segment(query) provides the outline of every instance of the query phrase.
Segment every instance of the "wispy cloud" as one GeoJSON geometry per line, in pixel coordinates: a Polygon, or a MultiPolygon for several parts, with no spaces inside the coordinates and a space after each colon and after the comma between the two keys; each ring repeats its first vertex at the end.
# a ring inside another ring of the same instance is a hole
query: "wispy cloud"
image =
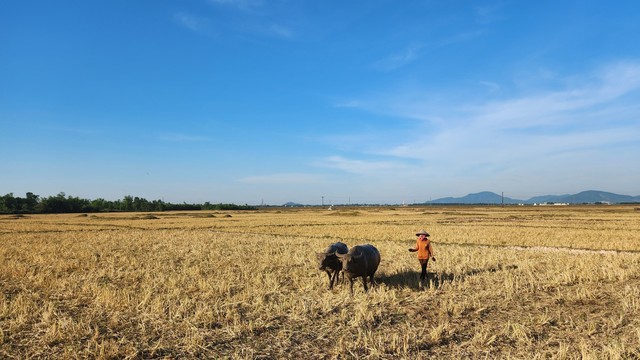
{"type": "Polygon", "coordinates": [[[290,39],[295,38],[295,32],[293,28],[284,24],[287,21],[281,21],[277,15],[277,7],[271,8],[261,0],[209,0],[209,3],[214,5],[216,14],[211,14],[197,15],[183,11],[174,14],[174,20],[182,26],[195,32],[218,36],[231,35],[267,37],[283,39],[290,39]],[[212,20],[219,16],[217,21],[212,20]]]}
{"type": "Polygon", "coordinates": [[[502,89],[501,88],[500,84],[494,82],[488,81],[481,81],[480,84],[487,88],[490,91],[488,92],[494,93],[498,92],[502,89]]]}
{"type": "Polygon", "coordinates": [[[262,7],[264,3],[264,0],[209,0],[210,3],[215,5],[233,7],[242,10],[249,10],[257,8],[262,7]]]}
{"type": "MultiPolygon", "coordinates": [[[[612,102],[640,88],[640,63],[630,63],[626,62],[611,64],[587,76],[584,76],[563,89],[553,90],[512,99],[487,103],[471,110],[475,123],[494,128],[526,128],[543,125],[574,124],[584,122],[583,112],[592,111],[594,107],[601,106],[611,107],[618,106],[612,102]]],[[[605,121],[609,123],[612,119],[594,119],[598,121],[605,121]]]]}
{"type": "Polygon", "coordinates": [[[281,185],[291,185],[312,184],[321,183],[323,179],[321,175],[302,173],[278,173],[276,174],[271,174],[251,176],[245,177],[238,180],[239,182],[249,184],[258,184],[281,185]]]}
{"type": "Polygon", "coordinates": [[[200,32],[204,30],[208,25],[208,20],[204,18],[196,16],[192,14],[185,12],[179,12],[174,14],[174,20],[179,24],[191,30],[196,32],[200,32]]]}
{"type": "Polygon", "coordinates": [[[332,106],[339,108],[361,108],[365,106],[365,104],[363,104],[361,100],[360,100],[350,99],[352,100],[347,100],[338,102],[332,106]]]}
{"type": "Polygon", "coordinates": [[[374,63],[373,66],[376,69],[382,71],[391,71],[407,65],[412,62],[420,58],[423,47],[422,45],[411,45],[405,49],[395,54],[389,56],[374,63]]]}
{"type": "Polygon", "coordinates": [[[276,24],[272,24],[265,29],[267,29],[266,31],[272,34],[277,37],[284,38],[291,38],[295,35],[294,34],[292,30],[282,25],[276,24]]]}
{"type": "Polygon", "coordinates": [[[84,135],[95,135],[100,133],[100,131],[93,129],[74,127],[54,127],[50,129],[53,129],[69,133],[84,135]]]}
{"type": "Polygon", "coordinates": [[[492,23],[496,21],[501,19],[503,15],[500,13],[501,7],[500,5],[494,5],[478,5],[473,7],[476,17],[476,21],[480,24],[485,24],[492,23]]]}
{"type": "Polygon", "coordinates": [[[340,156],[329,156],[315,163],[316,166],[338,169],[349,173],[365,175],[378,172],[404,168],[406,167],[405,163],[385,160],[385,161],[376,160],[376,161],[356,159],[350,159],[340,156]]]}
{"type": "MultiPolygon", "coordinates": [[[[392,96],[377,95],[374,100],[359,101],[360,108],[373,112],[425,120],[413,123],[413,133],[420,135],[399,144],[380,143],[377,154],[421,161],[425,171],[434,176],[445,174],[504,174],[530,167],[546,173],[562,167],[562,172],[574,164],[584,164],[596,152],[609,159],[616,158],[615,147],[634,147],[639,152],[637,139],[640,135],[640,62],[627,61],[611,63],[587,74],[562,76],[555,87],[544,90],[537,89],[522,95],[501,100],[476,98],[457,98],[453,96],[442,102],[428,102],[428,92],[422,94],[412,91],[404,93],[395,91],[392,96]]],[[[363,173],[381,168],[394,168],[398,163],[382,163],[331,157],[324,160],[327,165],[347,171],[363,173]]],[[[367,157],[371,154],[370,143],[363,143],[359,147],[367,157]]],[[[498,83],[488,82],[485,86],[497,88],[498,83]]]]}
{"type": "Polygon", "coordinates": [[[445,46],[470,41],[483,35],[485,31],[479,30],[475,30],[477,31],[473,31],[456,34],[443,39],[437,44],[440,46],[445,46]]]}
{"type": "Polygon", "coordinates": [[[197,136],[175,133],[166,133],[158,136],[158,140],[173,142],[202,142],[210,140],[207,137],[197,136]]]}

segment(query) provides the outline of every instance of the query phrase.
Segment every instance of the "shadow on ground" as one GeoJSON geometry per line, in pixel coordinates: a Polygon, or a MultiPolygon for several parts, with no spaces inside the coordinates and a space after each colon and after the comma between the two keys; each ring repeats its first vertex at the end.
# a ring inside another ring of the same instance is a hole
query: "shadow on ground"
{"type": "MultiPolygon", "coordinates": [[[[424,283],[424,288],[439,288],[445,283],[451,283],[455,281],[463,281],[469,277],[485,273],[518,269],[516,265],[500,265],[483,268],[478,268],[470,269],[462,273],[458,274],[443,272],[428,272],[427,279],[424,283]]],[[[403,288],[420,289],[419,281],[420,271],[405,270],[392,274],[384,274],[375,278],[376,282],[380,284],[384,284],[388,287],[393,288],[403,288]]]]}

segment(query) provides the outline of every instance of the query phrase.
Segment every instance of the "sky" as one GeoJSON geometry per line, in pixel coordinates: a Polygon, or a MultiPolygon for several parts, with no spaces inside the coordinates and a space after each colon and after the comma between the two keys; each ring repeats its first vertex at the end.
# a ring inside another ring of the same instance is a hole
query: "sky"
{"type": "Polygon", "coordinates": [[[599,190],[637,196],[640,186],[640,1],[462,1],[160,0],[95,0],[91,1],[7,0],[0,3],[0,195],[24,196],[28,191],[44,197],[62,193],[83,198],[117,200],[129,195],[177,203],[220,203],[279,205],[289,201],[306,204],[388,204],[415,203],[489,190],[516,199],[599,190]]]}

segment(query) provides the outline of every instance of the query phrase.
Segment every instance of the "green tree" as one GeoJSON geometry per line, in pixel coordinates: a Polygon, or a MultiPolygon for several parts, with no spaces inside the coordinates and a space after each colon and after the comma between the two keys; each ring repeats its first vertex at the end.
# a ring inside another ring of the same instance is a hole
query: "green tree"
{"type": "Polygon", "coordinates": [[[31,192],[27,192],[25,201],[23,203],[22,210],[26,212],[32,213],[36,212],[36,208],[38,204],[39,200],[39,195],[36,195],[31,192]]]}
{"type": "Polygon", "coordinates": [[[126,211],[133,211],[133,197],[129,195],[128,195],[124,197],[121,206],[121,210],[126,211]]]}
{"type": "Polygon", "coordinates": [[[15,212],[15,205],[16,201],[12,192],[0,197],[0,212],[5,213],[11,213],[15,212]]]}

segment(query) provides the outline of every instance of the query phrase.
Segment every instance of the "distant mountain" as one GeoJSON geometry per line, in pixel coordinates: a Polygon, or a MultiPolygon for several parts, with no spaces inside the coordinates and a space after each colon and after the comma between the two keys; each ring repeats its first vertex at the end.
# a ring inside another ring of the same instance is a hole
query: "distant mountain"
{"type": "MultiPolygon", "coordinates": [[[[492,192],[485,191],[483,192],[469,194],[463,197],[450,197],[442,198],[427,202],[427,203],[432,204],[501,204],[503,200],[502,201],[502,196],[492,192]]],[[[505,196],[504,201],[505,204],[514,204],[523,203],[523,201],[506,197],[505,196]]]]}
{"type": "MultiPolygon", "coordinates": [[[[524,204],[545,203],[568,203],[572,204],[595,203],[625,203],[640,202],[640,196],[635,196],[623,195],[602,191],[588,190],[576,194],[556,195],[546,195],[533,197],[527,200],[521,200],[504,197],[504,204],[516,204],[520,203],[524,204]]],[[[427,204],[502,204],[502,196],[495,193],[486,191],[484,192],[469,194],[463,197],[446,197],[427,202],[427,204]]]]}
{"type": "Polygon", "coordinates": [[[563,200],[569,196],[573,196],[570,194],[567,194],[563,195],[546,195],[533,197],[525,201],[525,203],[531,204],[538,203],[545,203],[549,202],[554,203],[560,203],[567,202],[563,200]]]}
{"type": "Polygon", "coordinates": [[[281,206],[286,207],[301,207],[305,205],[303,205],[298,203],[292,202],[288,202],[284,204],[281,206]]]}
{"type": "Polygon", "coordinates": [[[608,192],[589,190],[591,191],[584,191],[577,194],[568,196],[563,199],[562,198],[562,202],[571,203],[592,203],[603,202],[616,203],[633,202],[640,201],[640,196],[635,197],[627,195],[621,195],[613,193],[608,192]]]}

